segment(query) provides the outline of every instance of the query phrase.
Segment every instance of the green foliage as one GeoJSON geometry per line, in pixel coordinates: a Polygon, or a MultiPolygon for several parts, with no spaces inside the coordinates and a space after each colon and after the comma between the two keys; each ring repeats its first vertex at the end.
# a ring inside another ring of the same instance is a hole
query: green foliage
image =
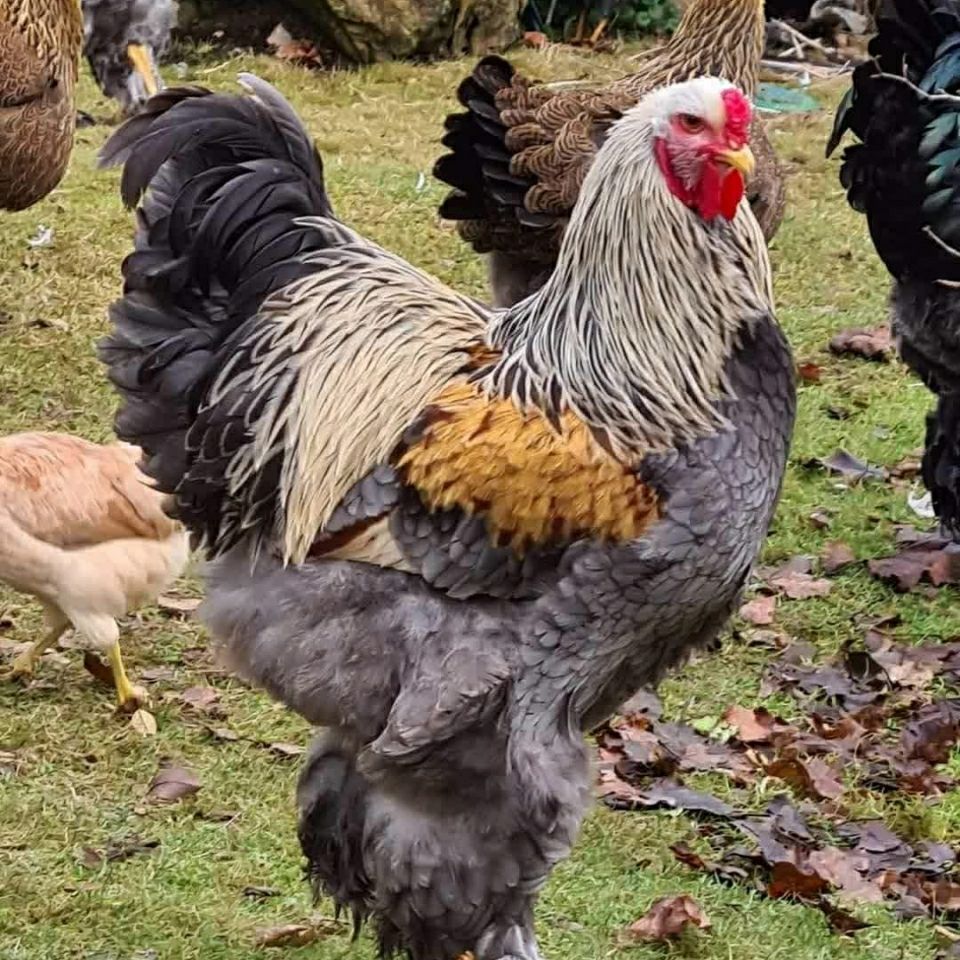
{"type": "Polygon", "coordinates": [[[636,0],[636,2],[623,3],[615,13],[614,26],[621,34],[659,35],[672,32],[675,28],[679,19],[677,9],[672,0],[636,0]]]}
{"type": "MultiPolygon", "coordinates": [[[[678,23],[678,12],[672,0],[622,0],[611,5],[613,9],[610,19],[610,29],[624,36],[659,35],[671,33],[678,23]]],[[[600,15],[594,5],[582,0],[558,0],[549,29],[555,39],[569,38],[576,31],[576,24],[582,10],[587,7],[589,30],[599,21],[600,15]]],[[[537,0],[536,5],[544,17],[549,9],[549,0],[537,0]]]]}

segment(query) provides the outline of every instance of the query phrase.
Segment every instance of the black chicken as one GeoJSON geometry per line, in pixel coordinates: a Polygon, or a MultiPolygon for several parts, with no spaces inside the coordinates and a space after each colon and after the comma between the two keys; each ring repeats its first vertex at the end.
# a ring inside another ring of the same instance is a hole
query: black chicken
{"type": "Polygon", "coordinates": [[[840,176],[854,210],[865,213],[876,250],[894,279],[891,300],[892,327],[902,358],[938,396],[937,407],[928,417],[922,475],[943,528],[955,540],[960,540],[960,252],[960,1],[950,0],[885,0],[878,19],[878,35],[869,43],[872,59],[855,69],[852,86],[839,109],[827,151],[829,157],[848,130],[862,142],[846,149],[840,176]]]}
{"type": "Polygon", "coordinates": [[[173,0],[83,0],[84,34],[84,52],[99,86],[105,95],[118,100],[125,115],[136,113],[147,99],[164,87],[158,69],[159,59],[167,49],[177,17],[177,3],[173,0]]]}

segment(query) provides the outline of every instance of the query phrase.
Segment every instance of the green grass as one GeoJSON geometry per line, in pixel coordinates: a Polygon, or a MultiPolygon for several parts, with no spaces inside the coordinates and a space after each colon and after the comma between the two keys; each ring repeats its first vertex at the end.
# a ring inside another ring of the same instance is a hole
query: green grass
{"type": "MultiPolygon", "coordinates": [[[[174,678],[150,687],[160,733],[144,740],[113,714],[110,694],[82,671],[76,652],[48,657],[31,688],[0,684],[0,751],[16,752],[16,770],[0,756],[0,959],[5,960],[180,960],[251,960],[264,952],[254,946],[255,929],[315,916],[301,874],[291,798],[298,763],[278,758],[253,741],[308,741],[306,725],[234,680],[213,675],[228,716],[211,724],[230,728],[246,739],[222,742],[176,701],[176,691],[205,680],[198,659],[181,654],[205,643],[201,628],[150,611],[125,634],[124,650],[132,677],[160,664],[172,665],[174,678]],[[145,807],[141,798],[163,756],[188,764],[204,785],[195,800],[170,808],[145,807]],[[92,870],[78,863],[82,850],[134,835],[161,841],[157,852],[92,870]],[[241,893],[250,884],[274,888],[278,895],[256,902],[241,893]]],[[[772,135],[790,173],[790,213],[773,246],[779,314],[799,358],[815,360],[826,368],[822,384],[801,387],[799,423],[784,496],[765,554],[767,562],[819,551],[828,538],[845,539],[863,559],[890,551],[894,522],[911,520],[905,494],[880,485],[851,490],[797,465],[843,446],[875,463],[892,464],[919,445],[929,396],[901,367],[832,358],[823,351],[830,334],[843,327],[883,321],[888,281],[870,246],[863,221],[848,210],[836,180],[836,163],[822,158],[830,111],[812,118],[778,119],[772,135]],[[815,531],[806,518],[816,508],[830,509],[834,521],[829,531],[815,531]],[[850,409],[847,421],[829,419],[830,404],[850,409]]],[[[643,960],[667,955],[695,960],[900,960],[932,960],[937,946],[932,923],[897,924],[883,909],[867,912],[875,925],[847,940],[829,933],[820,912],[795,904],[767,901],[695,876],[673,862],[667,843],[694,835],[692,822],[680,815],[618,815],[594,812],[571,860],[556,870],[538,914],[545,954],[555,960],[591,960],[620,953],[643,960]],[[670,946],[621,947],[617,933],[645,911],[655,897],[689,891],[703,903],[714,928],[670,946]]],[[[69,176],[54,196],[28,212],[0,219],[0,431],[42,427],[108,439],[114,402],[92,351],[106,327],[105,308],[119,290],[119,263],[129,247],[131,219],[117,201],[117,174],[96,172],[93,158],[108,128],[82,129],[69,176]],[[26,244],[41,223],[55,229],[53,246],[35,250],[26,244]]],[[[239,58],[220,66],[197,66],[191,80],[227,87],[240,69],[254,69],[290,95],[324,152],[331,195],[341,216],[361,231],[460,288],[482,297],[485,289],[483,266],[434,215],[443,189],[429,178],[441,124],[466,64],[384,65],[356,73],[308,74],[268,60],[239,58]]],[[[780,604],[779,625],[828,653],[857,632],[856,615],[902,614],[901,638],[917,641],[960,634],[956,594],[898,597],[857,570],[840,576],[828,599],[780,604]]],[[[720,654],[693,663],[664,686],[669,714],[687,720],[719,715],[733,701],[754,705],[767,653],[728,642],[720,654]]],[[[916,833],[960,842],[960,800],[953,795],[936,804],[899,797],[880,802],[854,794],[851,813],[880,814],[916,833]]],[[[616,75],[624,62],[565,53],[520,56],[542,76],[616,75]]],[[[0,593],[0,614],[14,623],[0,634],[0,644],[33,639],[40,623],[34,604],[0,593]]],[[[372,956],[368,939],[352,948],[347,935],[336,935],[295,954],[311,960],[372,956]]],[[[85,80],[81,105],[101,117],[113,111],[85,80]]],[[[747,802],[758,803],[777,789],[765,782],[747,802]]],[[[817,91],[830,106],[839,88],[817,91]]]]}

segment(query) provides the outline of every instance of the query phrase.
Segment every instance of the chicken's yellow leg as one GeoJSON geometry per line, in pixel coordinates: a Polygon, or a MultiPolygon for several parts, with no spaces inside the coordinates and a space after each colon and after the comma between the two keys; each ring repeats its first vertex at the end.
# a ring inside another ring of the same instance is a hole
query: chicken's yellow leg
{"type": "Polygon", "coordinates": [[[126,674],[122,659],[119,642],[115,642],[106,654],[112,672],[119,706],[123,711],[137,709],[142,703],[144,698],[143,691],[132,684],[126,674]]]}
{"type": "Polygon", "coordinates": [[[581,13],[578,22],[576,31],[573,40],[570,42],[575,45],[583,43],[584,34],[586,25],[587,12],[585,8],[581,13]]]}
{"type": "Polygon", "coordinates": [[[140,44],[128,44],[126,52],[129,61],[133,68],[142,77],[148,95],[152,97],[158,92],[158,88],[151,56],[146,47],[140,44]]]}
{"type": "Polygon", "coordinates": [[[51,610],[46,615],[47,632],[43,638],[35,642],[25,651],[15,658],[8,673],[9,679],[14,679],[32,676],[35,670],[37,662],[45,651],[57,642],[68,625],[67,621],[51,610]]]}
{"type": "Polygon", "coordinates": [[[145,692],[132,684],[127,676],[122,659],[119,641],[119,627],[113,618],[103,615],[87,615],[74,620],[76,627],[95,650],[107,657],[120,709],[131,712],[139,707],[146,699],[145,692]]]}

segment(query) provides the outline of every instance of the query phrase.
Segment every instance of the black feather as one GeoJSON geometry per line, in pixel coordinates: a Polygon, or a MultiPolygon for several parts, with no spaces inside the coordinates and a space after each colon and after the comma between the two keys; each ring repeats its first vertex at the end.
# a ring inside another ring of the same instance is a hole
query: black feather
{"type": "Polygon", "coordinates": [[[250,438],[250,427],[268,396],[235,394],[213,407],[203,405],[212,378],[228,357],[240,371],[250,354],[242,342],[265,298],[311,269],[303,258],[344,239],[343,229],[315,229],[302,218],[333,216],[323,183],[322,164],[309,137],[286,101],[270,86],[248,74],[241,79],[251,96],[228,96],[193,87],[165,91],[111,137],[100,155],[103,165],[125,164],[121,190],[128,205],[140,202],[135,250],[124,262],[124,297],[110,308],[113,331],[100,345],[100,355],[123,399],[115,426],[120,436],[144,447],[147,469],[164,492],[176,494],[176,513],[217,552],[229,548],[250,525],[273,525],[280,455],[266,463],[251,483],[245,503],[230,502],[225,465],[250,438]]]}

